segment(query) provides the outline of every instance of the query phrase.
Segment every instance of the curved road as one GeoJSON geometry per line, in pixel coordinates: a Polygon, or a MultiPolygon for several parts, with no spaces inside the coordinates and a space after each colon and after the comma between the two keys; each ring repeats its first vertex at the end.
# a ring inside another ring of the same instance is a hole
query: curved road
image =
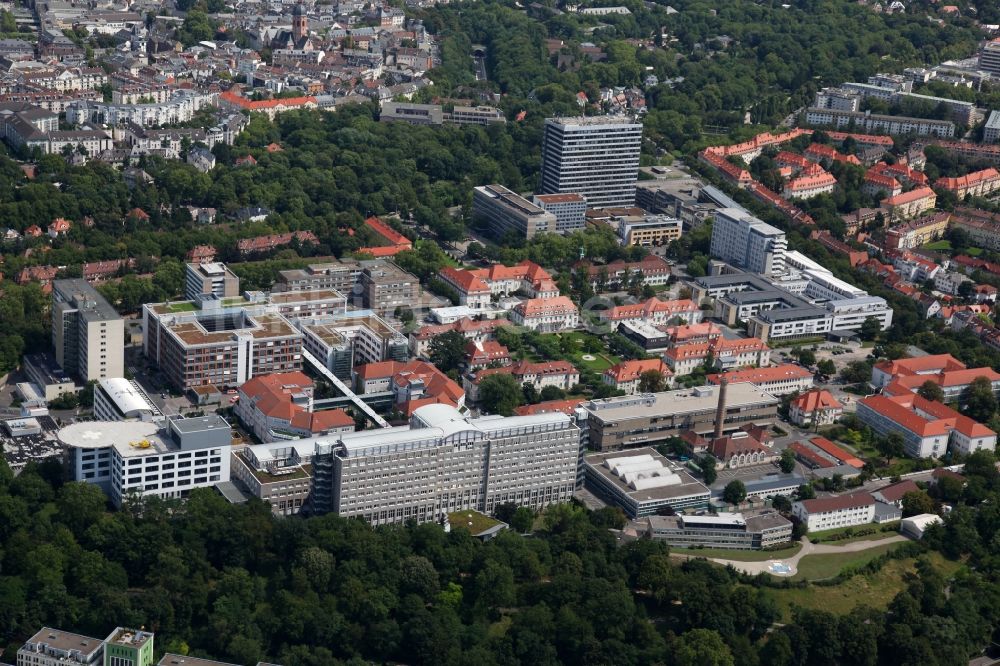
{"type": "MultiPolygon", "coordinates": [[[[752,575],[767,573],[777,576],[794,576],[797,572],[797,564],[804,557],[808,555],[839,554],[859,552],[879,547],[884,545],[909,540],[905,537],[898,534],[887,538],[875,540],[862,540],[838,546],[826,544],[814,544],[803,536],[801,549],[792,557],[781,560],[770,560],[749,562],[729,560],[717,558],[708,558],[713,562],[726,566],[732,566],[739,571],[752,575]],[[770,565],[775,563],[785,564],[790,570],[786,573],[775,573],[769,570],[770,565]]],[[[686,555],[679,553],[670,554],[693,559],[698,555],[686,555]]]]}

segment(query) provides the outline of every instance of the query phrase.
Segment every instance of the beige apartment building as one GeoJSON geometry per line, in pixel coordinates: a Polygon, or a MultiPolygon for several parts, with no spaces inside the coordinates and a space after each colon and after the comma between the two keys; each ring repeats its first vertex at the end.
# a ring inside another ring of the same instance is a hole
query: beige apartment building
{"type": "Polygon", "coordinates": [[[117,312],[89,283],[81,279],[54,280],[52,295],[52,340],[58,364],[67,372],[85,382],[124,376],[124,322],[117,312]]]}
{"type": "Polygon", "coordinates": [[[206,263],[190,263],[186,264],[185,281],[185,298],[192,300],[203,294],[213,294],[220,298],[228,298],[240,296],[240,279],[222,262],[208,262],[206,263]]]}

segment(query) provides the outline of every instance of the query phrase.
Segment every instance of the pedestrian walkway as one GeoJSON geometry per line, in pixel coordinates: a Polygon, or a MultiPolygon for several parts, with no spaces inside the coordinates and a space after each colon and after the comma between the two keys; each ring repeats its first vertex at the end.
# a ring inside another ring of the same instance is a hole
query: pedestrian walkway
{"type": "Polygon", "coordinates": [[[802,558],[809,555],[840,554],[855,553],[902,541],[907,541],[906,537],[898,534],[884,539],[855,541],[846,545],[814,544],[805,536],[802,540],[802,548],[793,556],[787,559],[752,562],[738,561],[713,558],[710,561],[727,566],[731,566],[739,571],[752,575],[764,573],[782,577],[790,577],[796,575],[798,570],[797,565],[802,558]]]}

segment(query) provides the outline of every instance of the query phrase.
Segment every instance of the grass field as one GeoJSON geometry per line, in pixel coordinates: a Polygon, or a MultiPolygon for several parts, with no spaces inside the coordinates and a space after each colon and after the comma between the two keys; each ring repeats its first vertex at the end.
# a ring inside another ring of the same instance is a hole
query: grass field
{"type": "MultiPolygon", "coordinates": [[[[812,585],[799,589],[772,590],[768,592],[776,602],[781,610],[785,622],[791,621],[791,606],[796,605],[812,609],[829,611],[838,614],[846,614],[856,607],[864,606],[883,611],[896,594],[904,589],[906,575],[914,571],[915,559],[891,560],[878,572],[869,576],[855,576],[841,584],[829,587],[812,585]]],[[[936,553],[929,553],[929,558],[946,579],[952,576],[963,564],[945,559],[936,553]]]]}
{"type": "Polygon", "coordinates": [[[830,554],[808,555],[799,561],[797,566],[798,572],[791,580],[822,580],[837,576],[845,567],[862,565],[890,551],[899,546],[902,542],[895,542],[867,550],[848,554],[830,554]]]}
{"type": "Polygon", "coordinates": [[[557,334],[559,338],[568,337],[574,340],[579,351],[569,354],[571,362],[579,368],[584,368],[594,372],[600,373],[619,362],[622,359],[606,352],[598,352],[590,353],[583,351],[585,338],[590,334],[576,332],[557,334]],[[582,358],[586,354],[594,357],[594,360],[586,360],[582,358]]]}
{"type": "MultiPolygon", "coordinates": [[[[840,533],[844,533],[852,528],[838,528],[809,534],[809,539],[814,543],[820,543],[832,545],[841,545],[859,541],[864,541],[879,540],[898,532],[899,525],[899,521],[874,526],[878,531],[872,534],[862,535],[856,535],[841,539],[831,539],[832,536],[840,533]],[[881,531],[881,527],[887,527],[892,526],[892,530],[881,531]]],[[[862,527],[870,527],[868,524],[862,527]]],[[[855,531],[859,528],[855,528],[851,531],[855,531]]]]}
{"type": "Polygon", "coordinates": [[[801,544],[796,543],[790,547],[781,550],[767,551],[734,550],[726,549],[689,549],[677,548],[671,551],[675,554],[696,557],[714,558],[745,562],[767,561],[774,559],[784,559],[794,556],[801,549],[801,544]]]}

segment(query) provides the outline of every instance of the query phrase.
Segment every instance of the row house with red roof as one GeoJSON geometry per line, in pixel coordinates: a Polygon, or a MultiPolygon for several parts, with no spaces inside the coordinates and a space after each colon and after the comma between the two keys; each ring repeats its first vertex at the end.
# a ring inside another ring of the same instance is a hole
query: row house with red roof
{"type": "Polygon", "coordinates": [[[993,167],[967,174],[963,176],[951,178],[943,177],[934,182],[934,189],[951,192],[960,200],[968,196],[980,197],[987,196],[1000,189],[1000,173],[993,167]]]}
{"type": "MultiPolygon", "coordinates": [[[[951,228],[960,229],[965,232],[976,247],[989,250],[1000,250],[1000,215],[973,208],[960,207],[955,209],[951,217],[951,228]]],[[[985,268],[986,262],[982,262],[980,266],[985,268]]]]}
{"type": "Polygon", "coordinates": [[[831,252],[846,257],[852,267],[856,267],[860,264],[868,259],[868,255],[866,251],[854,249],[848,244],[833,237],[829,231],[825,230],[815,230],[810,234],[810,238],[818,242],[831,252]]]}
{"type": "MultiPolygon", "coordinates": [[[[942,237],[947,230],[951,216],[947,213],[941,212],[904,222],[888,229],[885,240],[885,249],[889,250],[900,249],[914,249],[942,237]]],[[[895,197],[891,197],[882,202],[882,211],[887,221],[892,222],[897,221],[891,216],[895,205],[901,201],[895,197]]],[[[926,193],[916,195],[926,197],[922,202],[917,201],[917,207],[925,205],[929,202],[926,193]]],[[[909,192],[898,196],[905,197],[913,193],[909,192]]],[[[933,191],[928,188],[921,188],[928,191],[933,195],[933,191]]],[[[933,199],[936,203],[936,194],[933,199]]]]}
{"type": "Polygon", "coordinates": [[[361,254],[367,254],[377,258],[393,256],[403,251],[412,249],[412,241],[378,218],[373,216],[365,219],[365,226],[374,233],[381,243],[377,246],[361,248],[357,251],[361,254]]]}
{"type": "Polygon", "coordinates": [[[803,367],[792,364],[785,364],[777,366],[728,371],[724,373],[708,375],[706,379],[711,384],[720,384],[724,378],[729,384],[750,383],[775,396],[781,396],[797,392],[807,391],[813,387],[813,375],[803,367]]]}
{"type": "Polygon", "coordinates": [[[808,158],[827,165],[837,162],[861,166],[861,162],[854,156],[841,153],[828,144],[812,143],[803,152],[804,156],[808,158]]]}
{"type": "Polygon", "coordinates": [[[85,263],[81,265],[82,277],[89,282],[99,282],[117,276],[121,271],[133,268],[136,264],[135,258],[129,258],[85,263]]]}
{"type": "Polygon", "coordinates": [[[511,364],[512,360],[508,349],[494,340],[470,341],[465,348],[468,368],[474,370],[494,366],[503,366],[511,364]]]}
{"type": "Polygon", "coordinates": [[[297,231],[285,233],[260,236],[251,238],[241,239],[237,242],[237,248],[241,254],[246,255],[263,252],[290,245],[294,239],[302,243],[309,243],[318,244],[319,240],[312,231],[297,231]]]}
{"type": "Polygon", "coordinates": [[[806,199],[832,192],[837,184],[836,178],[831,174],[821,170],[821,172],[813,175],[806,175],[791,179],[785,185],[782,193],[785,198],[794,199],[806,199]]]}
{"type": "Polygon", "coordinates": [[[664,301],[654,297],[642,302],[617,306],[598,312],[599,320],[617,325],[625,322],[655,325],[672,323],[695,324],[701,322],[703,318],[703,312],[699,306],[690,299],[684,299],[664,301]]]}
{"type": "Polygon", "coordinates": [[[891,222],[905,221],[917,217],[923,213],[934,208],[936,204],[937,196],[933,189],[927,186],[921,186],[910,191],[886,198],[880,202],[880,206],[886,218],[891,222]]]}

